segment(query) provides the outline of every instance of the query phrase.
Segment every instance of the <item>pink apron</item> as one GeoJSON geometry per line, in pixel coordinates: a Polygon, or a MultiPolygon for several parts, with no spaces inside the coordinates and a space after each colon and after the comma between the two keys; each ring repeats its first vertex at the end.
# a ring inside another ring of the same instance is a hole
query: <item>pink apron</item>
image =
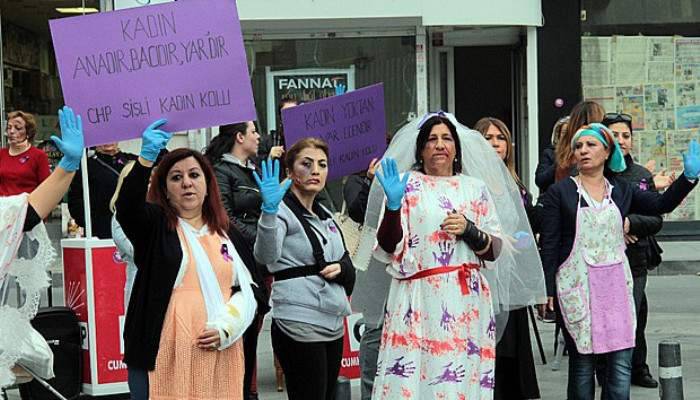
{"type": "Polygon", "coordinates": [[[600,354],[634,347],[636,322],[632,290],[632,278],[625,252],[623,229],[623,220],[619,210],[610,197],[610,186],[606,180],[606,195],[601,207],[581,207],[581,194],[583,189],[577,180],[579,195],[577,210],[575,239],[570,255],[559,268],[556,277],[558,298],[565,326],[575,342],[579,353],[584,354],[600,354]]]}

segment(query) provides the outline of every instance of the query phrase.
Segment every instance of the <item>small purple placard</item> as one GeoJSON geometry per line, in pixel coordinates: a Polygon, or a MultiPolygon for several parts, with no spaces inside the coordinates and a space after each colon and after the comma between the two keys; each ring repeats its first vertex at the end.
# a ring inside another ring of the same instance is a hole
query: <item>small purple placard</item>
{"type": "Polygon", "coordinates": [[[329,146],[329,181],[367,169],[371,159],[381,157],[386,148],[386,129],[383,84],[380,83],[340,95],[323,99],[282,110],[282,117],[285,134],[285,140],[288,146],[305,137],[317,137],[327,142],[329,146]]]}
{"type": "Polygon", "coordinates": [[[160,118],[169,119],[164,129],[172,132],[257,119],[235,0],[188,0],[90,15],[52,20],[50,26],[65,102],[82,116],[86,145],[90,146],[140,137],[143,130],[152,122],[160,118]]]}

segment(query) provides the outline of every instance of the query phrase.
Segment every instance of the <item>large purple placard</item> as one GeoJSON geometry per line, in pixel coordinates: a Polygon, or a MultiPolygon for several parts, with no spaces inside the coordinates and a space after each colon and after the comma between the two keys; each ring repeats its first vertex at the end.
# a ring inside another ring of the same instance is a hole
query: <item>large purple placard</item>
{"type": "Polygon", "coordinates": [[[86,145],[94,145],[139,137],[144,128],[158,118],[168,118],[165,130],[178,131],[257,119],[235,0],[189,0],[91,15],[51,20],[50,25],[65,102],[83,117],[86,145]]]}
{"type": "Polygon", "coordinates": [[[386,148],[386,129],[383,84],[380,83],[337,96],[331,97],[282,110],[282,114],[286,143],[290,145],[305,137],[317,137],[327,142],[329,146],[329,180],[339,178],[366,169],[373,158],[381,156],[386,148]]]}

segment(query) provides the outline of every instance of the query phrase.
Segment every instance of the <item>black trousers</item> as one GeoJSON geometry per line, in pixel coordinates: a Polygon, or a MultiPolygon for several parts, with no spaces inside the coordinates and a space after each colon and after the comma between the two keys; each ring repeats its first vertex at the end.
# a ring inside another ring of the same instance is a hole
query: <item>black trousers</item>
{"type": "Polygon", "coordinates": [[[508,321],[501,338],[496,348],[495,377],[494,400],[540,399],[540,394],[536,374],[530,338],[529,322],[527,308],[522,308],[515,310],[511,310],[508,315],[508,321]]]}
{"type": "Polygon", "coordinates": [[[287,391],[289,400],[333,400],[335,392],[335,387],[339,372],[343,349],[343,338],[327,342],[298,342],[286,335],[273,320],[271,330],[271,336],[273,349],[278,358],[285,375],[287,391]]]}
{"type": "Polygon", "coordinates": [[[649,367],[647,364],[647,345],[645,333],[648,317],[648,308],[647,297],[645,291],[647,276],[634,278],[634,293],[637,317],[637,321],[635,346],[632,358],[632,372],[633,376],[638,375],[643,375],[649,373],[649,367]]]}
{"type": "Polygon", "coordinates": [[[256,366],[256,359],[258,338],[262,321],[265,315],[256,314],[256,316],[251,324],[243,335],[244,365],[245,368],[244,373],[244,399],[248,399],[256,366]]]}

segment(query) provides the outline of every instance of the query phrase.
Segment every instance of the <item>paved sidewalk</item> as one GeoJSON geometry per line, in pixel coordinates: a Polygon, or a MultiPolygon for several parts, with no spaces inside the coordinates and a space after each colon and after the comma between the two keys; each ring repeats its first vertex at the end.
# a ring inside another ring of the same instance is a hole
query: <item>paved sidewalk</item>
{"type": "MultiPolygon", "coordinates": [[[[685,399],[700,399],[700,332],[700,277],[692,275],[680,276],[650,276],[647,290],[650,309],[647,337],[649,350],[648,363],[655,378],[658,378],[658,366],[657,355],[658,343],[666,338],[681,341],[684,379],[684,389],[685,399]]],[[[267,319],[259,343],[259,353],[258,386],[261,400],[281,400],[287,398],[285,392],[280,393],[276,391],[274,367],[270,342],[269,319],[267,319]]],[[[567,357],[564,357],[559,371],[551,371],[551,364],[543,365],[537,349],[533,348],[542,399],[548,400],[553,399],[558,400],[565,399],[567,376],[567,357]]],[[[548,361],[553,360],[553,324],[538,323],[548,361]]],[[[649,389],[633,387],[631,398],[635,400],[659,400],[659,389],[649,389]]],[[[353,400],[359,399],[359,387],[356,380],[352,385],[353,400]]],[[[10,398],[19,399],[16,391],[10,391],[10,398]]],[[[60,299],[60,290],[54,294],[60,299]]]]}
{"type": "MultiPolygon", "coordinates": [[[[657,357],[658,343],[666,338],[681,341],[685,399],[700,399],[700,343],[700,277],[693,275],[682,276],[650,276],[647,290],[650,312],[647,330],[647,337],[649,352],[647,361],[654,377],[658,379],[658,362],[657,357]]],[[[551,363],[543,366],[537,348],[533,348],[542,400],[561,400],[566,398],[568,358],[564,357],[559,371],[551,371],[551,363]]],[[[279,400],[286,399],[286,393],[276,393],[274,371],[270,349],[262,346],[269,343],[269,321],[265,327],[260,340],[258,382],[261,400],[279,400]]],[[[538,323],[548,363],[553,360],[553,342],[554,324],[538,323]]],[[[659,389],[649,389],[633,386],[631,399],[636,400],[659,400],[659,389]]],[[[355,381],[353,388],[353,400],[359,399],[359,387],[355,381]]]]}

